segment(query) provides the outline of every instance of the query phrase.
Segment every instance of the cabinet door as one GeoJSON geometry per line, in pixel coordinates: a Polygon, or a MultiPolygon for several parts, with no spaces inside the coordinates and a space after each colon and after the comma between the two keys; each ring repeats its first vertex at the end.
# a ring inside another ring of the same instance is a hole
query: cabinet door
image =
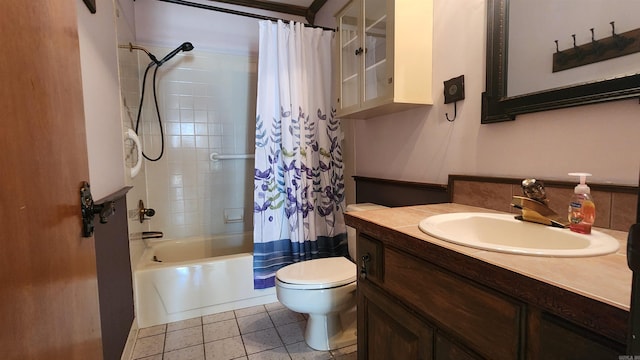
{"type": "Polygon", "coordinates": [[[474,360],[481,359],[481,357],[476,355],[450,340],[450,339],[439,331],[435,334],[435,360],[447,360],[451,359],[460,360],[474,360]]]}
{"type": "Polygon", "coordinates": [[[401,359],[405,360],[420,359],[433,359],[433,330],[428,325],[378,290],[369,285],[367,280],[359,280],[358,291],[358,359],[376,360],[401,359]]]}
{"type": "Polygon", "coordinates": [[[351,107],[358,107],[360,102],[360,75],[361,61],[363,49],[361,44],[362,42],[360,34],[360,5],[359,1],[354,1],[349,4],[343,10],[337,17],[340,38],[339,65],[340,63],[339,76],[339,84],[338,105],[339,109],[347,109],[351,107]]]}
{"type": "Polygon", "coordinates": [[[387,0],[363,0],[364,18],[364,42],[363,49],[364,47],[363,98],[365,103],[372,100],[386,98],[391,92],[393,79],[389,72],[387,59],[392,49],[387,50],[387,37],[388,33],[387,29],[388,17],[387,0]]]}
{"type": "Polygon", "coordinates": [[[618,344],[554,316],[531,307],[529,315],[527,350],[527,357],[533,359],[618,359],[620,355],[625,353],[624,345],[618,344]]]}

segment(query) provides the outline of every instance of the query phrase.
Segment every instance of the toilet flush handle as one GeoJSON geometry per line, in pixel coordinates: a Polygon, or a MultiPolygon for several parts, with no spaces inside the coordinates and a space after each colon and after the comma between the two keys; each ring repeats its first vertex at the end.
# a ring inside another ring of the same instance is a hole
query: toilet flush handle
{"type": "Polygon", "coordinates": [[[360,266],[360,278],[362,279],[366,279],[367,275],[367,265],[370,261],[370,257],[369,253],[367,253],[361,257],[360,266]]]}

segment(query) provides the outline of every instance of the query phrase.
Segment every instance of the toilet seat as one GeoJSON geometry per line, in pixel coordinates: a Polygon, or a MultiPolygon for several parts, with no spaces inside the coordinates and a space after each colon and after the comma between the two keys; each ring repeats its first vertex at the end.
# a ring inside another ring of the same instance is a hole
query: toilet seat
{"type": "Polygon", "coordinates": [[[356,265],[344,257],[330,257],[299,262],[284,267],[276,272],[276,280],[279,286],[292,289],[325,289],[337,287],[352,283],[356,281],[357,271],[356,265]]]}

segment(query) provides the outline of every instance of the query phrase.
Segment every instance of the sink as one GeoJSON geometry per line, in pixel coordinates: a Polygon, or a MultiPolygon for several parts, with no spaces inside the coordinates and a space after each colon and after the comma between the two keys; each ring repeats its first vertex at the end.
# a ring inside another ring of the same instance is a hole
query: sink
{"type": "Polygon", "coordinates": [[[581,257],[602,255],[616,252],[619,247],[619,241],[608,235],[595,230],[589,235],[580,234],[572,232],[568,229],[556,228],[522,221],[515,219],[514,215],[485,213],[452,213],[432,216],[421,221],[419,225],[420,230],[430,235],[445,241],[465,246],[492,251],[524,255],[555,257],[581,257]]]}

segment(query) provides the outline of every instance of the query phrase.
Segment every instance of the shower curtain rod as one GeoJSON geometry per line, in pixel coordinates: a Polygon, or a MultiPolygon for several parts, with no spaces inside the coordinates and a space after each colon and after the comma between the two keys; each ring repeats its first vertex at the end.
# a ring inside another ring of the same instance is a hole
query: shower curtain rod
{"type": "MultiPolygon", "coordinates": [[[[181,0],[157,0],[160,1],[175,4],[193,7],[203,9],[231,14],[236,15],[254,18],[262,20],[266,20],[275,21],[281,20],[284,22],[293,22],[289,20],[272,17],[265,16],[223,8],[181,0]]],[[[326,27],[313,25],[309,24],[302,24],[306,27],[320,28],[324,30],[335,31],[335,29],[326,27]]]]}

